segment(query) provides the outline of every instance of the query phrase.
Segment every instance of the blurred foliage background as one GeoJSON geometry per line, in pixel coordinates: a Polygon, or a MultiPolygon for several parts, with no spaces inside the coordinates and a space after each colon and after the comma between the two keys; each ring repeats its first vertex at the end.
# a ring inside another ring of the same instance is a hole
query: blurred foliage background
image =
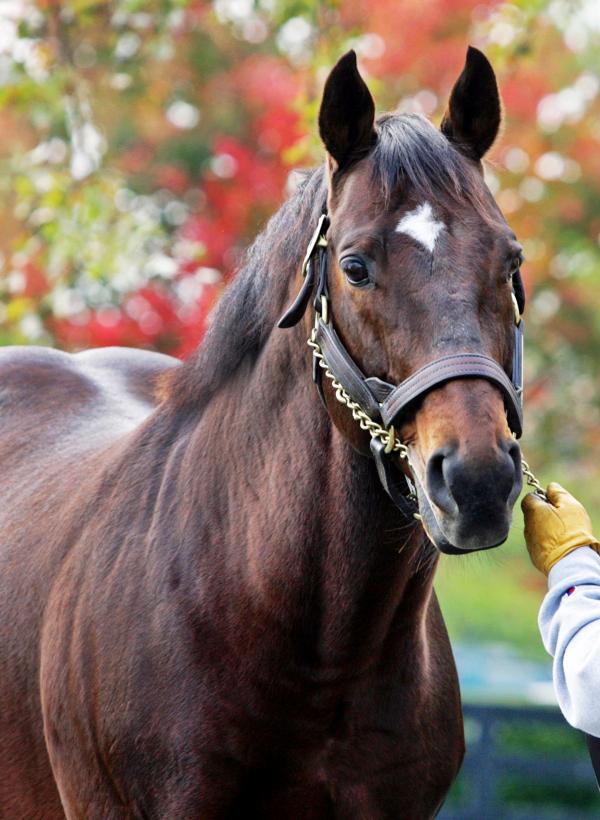
{"type": "MultiPolygon", "coordinates": [[[[244,247],[282,201],[290,169],[323,160],[314,122],[326,72],[345,50],[353,46],[380,110],[419,111],[439,123],[451,88],[462,67],[468,42],[485,50],[495,66],[505,105],[505,131],[488,158],[487,182],[523,244],[527,261],[523,269],[528,292],[526,351],[527,408],[525,450],[531,465],[546,479],[561,479],[588,504],[600,531],[600,423],[598,379],[600,354],[600,4],[593,0],[292,0],[3,0],[0,4],[0,209],[0,344],[50,344],[69,350],[98,345],[135,345],[186,356],[202,339],[208,313],[235,269],[244,247]]],[[[511,543],[502,551],[443,562],[438,585],[451,633],[457,641],[504,641],[535,657],[543,656],[534,618],[546,584],[524,557],[518,515],[511,543]]]]}

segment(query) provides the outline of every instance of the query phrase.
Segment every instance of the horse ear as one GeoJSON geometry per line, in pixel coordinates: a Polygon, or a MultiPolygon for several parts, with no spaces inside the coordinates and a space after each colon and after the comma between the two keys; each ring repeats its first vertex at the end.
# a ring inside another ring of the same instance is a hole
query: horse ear
{"type": "Polygon", "coordinates": [[[465,66],[452,91],[448,108],[441,125],[441,130],[448,139],[455,143],[460,150],[478,160],[489,150],[499,131],[501,119],[501,101],[493,68],[483,53],[475,48],[469,47],[467,52],[465,66]]]}
{"type": "Polygon", "coordinates": [[[374,127],[375,106],[371,95],[358,70],[355,51],[350,50],[337,62],[326,81],[318,119],[320,135],[327,151],[334,160],[339,169],[368,151],[376,139],[374,127]]]}

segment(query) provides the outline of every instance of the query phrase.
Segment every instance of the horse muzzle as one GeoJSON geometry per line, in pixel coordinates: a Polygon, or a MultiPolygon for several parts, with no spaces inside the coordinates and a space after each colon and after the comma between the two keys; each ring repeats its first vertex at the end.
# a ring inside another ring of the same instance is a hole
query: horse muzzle
{"type": "Polygon", "coordinates": [[[506,541],[510,526],[513,506],[521,490],[522,480],[520,449],[516,441],[510,439],[501,443],[486,461],[475,461],[462,454],[458,444],[437,448],[429,457],[423,475],[415,478],[420,513],[428,536],[442,553],[459,554],[492,548],[506,541]]]}

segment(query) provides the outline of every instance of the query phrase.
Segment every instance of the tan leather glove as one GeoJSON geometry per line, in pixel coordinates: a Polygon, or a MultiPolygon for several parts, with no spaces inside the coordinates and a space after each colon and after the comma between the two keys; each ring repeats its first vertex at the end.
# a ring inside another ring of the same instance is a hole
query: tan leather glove
{"type": "Polygon", "coordinates": [[[581,546],[590,546],[600,554],[600,542],[593,536],[591,521],[587,512],[581,503],[557,483],[549,483],[547,490],[548,503],[533,493],[527,494],[521,503],[525,518],[525,537],[530,557],[535,567],[547,575],[551,568],[564,556],[581,546]]]}

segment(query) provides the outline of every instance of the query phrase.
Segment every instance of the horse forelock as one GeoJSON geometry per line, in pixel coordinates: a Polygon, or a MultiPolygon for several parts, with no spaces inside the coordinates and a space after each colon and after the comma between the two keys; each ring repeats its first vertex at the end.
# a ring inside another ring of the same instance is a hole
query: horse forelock
{"type": "Polygon", "coordinates": [[[455,202],[467,201],[478,208],[483,207],[483,194],[485,187],[480,174],[458,149],[426,118],[417,114],[403,114],[392,113],[382,115],[377,122],[377,140],[369,157],[372,163],[372,182],[382,193],[386,204],[408,188],[428,201],[444,196],[455,202]]]}

